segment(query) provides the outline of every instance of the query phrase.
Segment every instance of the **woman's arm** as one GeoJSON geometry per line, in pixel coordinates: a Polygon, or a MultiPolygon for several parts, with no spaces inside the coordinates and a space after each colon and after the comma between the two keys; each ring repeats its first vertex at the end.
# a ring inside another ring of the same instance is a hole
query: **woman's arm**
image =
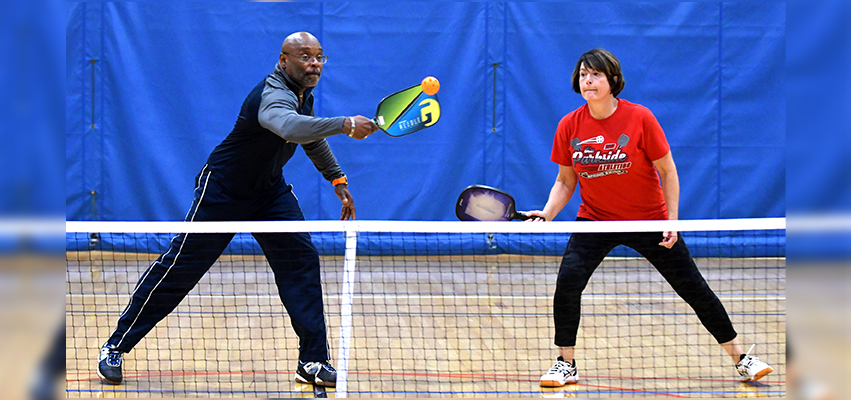
{"type": "Polygon", "coordinates": [[[572,166],[559,165],[559,173],[549,195],[549,197],[543,211],[531,211],[525,214],[532,216],[536,216],[544,218],[548,221],[552,221],[569,201],[572,196],[577,184],[577,176],[575,171],[572,166]]]}
{"type": "MultiPolygon", "coordinates": [[[[678,220],[679,182],[676,167],[670,150],[666,155],[659,159],[652,161],[659,174],[662,190],[668,213],[668,220],[678,220]]],[[[677,239],[677,232],[664,232],[664,240],[659,244],[670,249],[676,243],[677,239]]]]}

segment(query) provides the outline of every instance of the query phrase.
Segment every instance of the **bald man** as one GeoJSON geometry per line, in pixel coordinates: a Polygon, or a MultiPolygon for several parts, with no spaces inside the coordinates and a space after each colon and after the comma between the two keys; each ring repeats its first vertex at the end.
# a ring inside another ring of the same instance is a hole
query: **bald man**
{"type": "MultiPolygon", "coordinates": [[[[195,178],[194,198],[185,221],[285,221],[305,220],[292,187],[287,183],[281,171],[300,145],[342,203],[341,220],[355,219],[355,206],[347,181],[326,140],[330,136],[343,134],[360,141],[379,129],[376,124],[364,116],[315,117],[313,111],[313,89],[318,83],[327,58],[317,38],[306,31],[290,34],[283,42],[279,59],[273,71],[257,84],[245,99],[233,130],[212,152],[195,178]]],[[[157,259],[141,277],[112,334],[101,348],[97,369],[99,377],[108,384],[120,384],[123,379],[122,367],[124,354],[132,350],[156,324],[173,311],[222,253],[235,234],[178,234],[172,239],[169,249],[157,259]]],[[[273,271],[280,298],[292,321],[292,326],[299,338],[299,358],[295,376],[296,381],[324,386],[336,386],[336,372],[329,361],[318,253],[308,233],[255,233],[256,238],[273,271]]]]}

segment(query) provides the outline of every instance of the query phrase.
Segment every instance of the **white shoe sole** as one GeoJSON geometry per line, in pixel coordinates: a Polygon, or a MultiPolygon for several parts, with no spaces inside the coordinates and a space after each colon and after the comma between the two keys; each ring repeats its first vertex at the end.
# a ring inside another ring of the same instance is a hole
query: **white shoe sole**
{"type": "Polygon", "coordinates": [[[325,382],[321,380],[318,379],[314,382],[312,382],[308,381],[298,374],[295,374],[295,381],[306,384],[312,384],[320,386],[329,387],[334,387],[336,386],[336,382],[325,382]]]}

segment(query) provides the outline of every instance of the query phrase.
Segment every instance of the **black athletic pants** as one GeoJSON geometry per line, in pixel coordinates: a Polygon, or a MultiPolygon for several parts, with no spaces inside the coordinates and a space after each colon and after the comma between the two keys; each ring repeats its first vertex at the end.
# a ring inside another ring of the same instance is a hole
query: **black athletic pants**
{"type": "Polygon", "coordinates": [[[722,303],[707,284],[690,255],[682,235],[673,247],[669,249],[659,245],[663,238],[661,232],[649,232],[629,233],[575,233],[571,235],[562,260],[558,274],[554,300],[555,345],[562,347],[575,346],[580,318],[580,303],[581,295],[594,271],[612,249],[619,245],[624,245],[635,250],[647,259],[661,274],[673,288],[693,309],[701,322],[720,344],[734,339],[737,334],[722,303]]]}
{"type": "MultiPolygon", "coordinates": [[[[230,233],[218,234],[178,234],[172,239],[169,249],[154,262],[140,279],[108,342],[120,351],[128,352],[161,320],[173,311],[219,257],[234,236],[230,233]]],[[[290,317],[292,325],[300,340],[300,361],[329,361],[318,253],[308,233],[255,233],[255,237],[273,271],[280,298],[290,317]]],[[[303,214],[290,186],[283,185],[262,196],[248,199],[229,196],[210,177],[209,172],[203,172],[198,176],[192,208],[186,218],[187,221],[259,220],[304,220],[303,214]]]]}

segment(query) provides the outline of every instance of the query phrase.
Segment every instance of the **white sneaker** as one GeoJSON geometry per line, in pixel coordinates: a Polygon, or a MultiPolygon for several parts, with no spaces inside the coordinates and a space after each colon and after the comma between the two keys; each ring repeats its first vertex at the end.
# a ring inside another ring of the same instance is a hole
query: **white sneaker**
{"type": "Polygon", "coordinates": [[[559,356],[556,363],[540,378],[540,386],[545,387],[558,387],[563,386],[569,383],[576,383],[578,380],[578,376],[577,369],[575,365],[575,359],[573,365],[569,362],[564,361],[563,357],[559,356]]]}
{"type": "Polygon", "coordinates": [[[752,345],[751,347],[741,360],[737,363],[736,368],[743,382],[756,381],[774,371],[771,366],[755,357],[748,355],[755,345],[752,345]]]}

